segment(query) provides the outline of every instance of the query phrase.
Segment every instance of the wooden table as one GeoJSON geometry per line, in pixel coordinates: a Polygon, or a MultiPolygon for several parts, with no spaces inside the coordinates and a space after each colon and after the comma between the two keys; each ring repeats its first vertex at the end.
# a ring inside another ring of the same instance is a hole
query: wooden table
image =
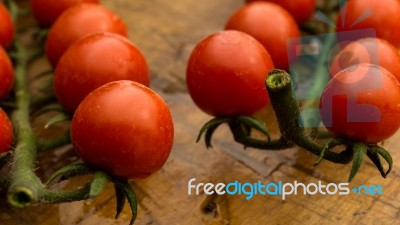
{"type": "MultiPolygon", "coordinates": [[[[188,181],[192,178],[196,178],[197,182],[226,183],[237,180],[241,182],[294,182],[315,183],[319,181],[326,183],[335,183],[346,182],[351,165],[337,165],[325,161],[317,167],[313,167],[316,157],[298,148],[294,148],[278,152],[261,151],[253,149],[244,150],[242,146],[234,142],[227,128],[223,127],[217,131],[213,142],[214,148],[207,150],[203,143],[195,143],[195,139],[200,128],[210,117],[196,108],[187,93],[185,83],[185,71],[187,59],[195,44],[207,35],[222,29],[226,20],[232,12],[242,4],[242,0],[197,1],[191,0],[177,0],[173,1],[149,0],[122,1],[102,0],[103,4],[119,14],[126,22],[130,31],[129,37],[143,50],[151,69],[152,82],[151,86],[165,98],[173,114],[176,134],[174,148],[171,156],[163,169],[145,180],[131,181],[138,197],[138,216],[136,224],[158,224],[162,225],[181,224],[233,225],[272,224],[400,224],[400,179],[399,174],[400,148],[400,132],[383,144],[391,151],[395,162],[393,172],[384,180],[370,162],[365,163],[350,186],[371,185],[382,185],[384,195],[358,195],[354,193],[342,196],[306,195],[289,196],[284,202],[279,196],[256,196],[247,202],[244,195],[207,196],[203,193],[198,196],[188,194],[188,181]]],[[[43,205],[20,209],[11,208],[4,199],[0,199],[0,224],[11,225],[91,225],[129,224],[130,212],[127,206],[118,220],[113,220],[115,204],[113,188],[110,183],[102,194],[94,200],[52,205],[43,205]]],[[[41,165],[37,172],[46,178],[56,169],[67,163],[78,159],[69,146],[55,151],[41,154],[39,158],[41,165]]],[[[277,130],[275,120],[271,109],[267,108],[258,115],[265,118],[273,131],[277,130]]],[[[66,183],[61,183],[59,187],[76,187],[89,177],[80,177],[66,183]]],[[[47,65],[45,59],[41,59],[33,66],[32,71],[47,65]]]]}

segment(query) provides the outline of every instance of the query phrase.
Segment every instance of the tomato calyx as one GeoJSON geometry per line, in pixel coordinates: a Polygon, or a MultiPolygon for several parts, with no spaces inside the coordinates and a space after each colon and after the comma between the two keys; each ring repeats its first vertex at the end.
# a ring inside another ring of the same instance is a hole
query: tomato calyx
{"type": "MultiPolygon", "coordinates": [[[[129,183],[126,179],[121,179],[117,177],[111,175],[105,171],[99,170],[90,166],[85,163],[74,163],[65,166],[57,171],[50,177],[46,183],[47,188],[56,181],[61,181],[66,180],[73,177],[82,175],[93,174],[92,180],[85,185],[86,188],[82,189],[86,192],[86,198],[94,198],[101,194],[105,186],[108,182],[112,182],[114,185],[116,201],[116,214],[115,219],[117,219],[122,211],[127,200],[131,209],[132,217],[130,221],[130,225],[133,224],[137,216],[137,201],[136,196],[133,189],[129,183]]],[[[68,198],[74,198],[74,196],[68,196],[68,198]]],[[[80,193],[77,193],[79,198],[80,193]]]]}
{"type": "Polygon", "coordinates": [[[324,145],[318,159],[314,165],[315,166],[319,165],[324,158],[325,153],[332,150],[334,148],[340,146],[344,146],[347,152],[352,153],[353,161],[352,166],[348,180],[351,181],[355,176],[359,170],[363,163],[365,156],[367,156],[374,164],[379,171],[382,177],[385,179],[392,169],[393,161],[390,153],[383,148],[375,144],[366,144],[362,142],[353,141],[335,137],[333,138],[324,145]],[[388,163],[388,168],[386,172],[381,162],[381,157],[388,163]]]}
{"type": "Polygon", "coordinates": [[[327,141],[322,145],[310,138],[315,138],[326,139],[325,135],[318,137],[313,129],[314,134],[310,135],[302,125],[302,118],[299,106],[292,92],[292,84],[290,75],[286,72],[282,70],[272,70],[268,75],[265,82],[266,86],[274,112],[277,116],[281,137],[277,139],[271,139],[266,125],[262,122],[252,117],[245,117],[241,116],[232,118],[220,117],[215,118],[206,123],[200,131],[197,141],[199,141],[204,133],[207,148],[212,147],[211,142],[212,135],[219,126],[224,123],[228,124],[236,142],[242,144],[246,147],[256,148],[262,150],[283,150],[296,145],[319,157],[314,165],[318,165],[323,159],[336,163],[345,164],[352,162],[352,166],[348,180],[352,181],[363,163],[366,155],[375,165],[384,179],[391,172],[393,161],[391,155],[383,148],[375,144],[371,144],[358,141],[334,137],[327,141]],[[265,135],[265,138],[254,138],[251,131],[254,129],[265,135]],[[381,157],[388,163],[388,169],[385,171],[380,159],[381,157]],[[330,151],[339,146],[343,146],[341,152],[330,151]]]}
{"type": "Polygon", "coordinates": [[[211,140],[214,133],[219,126],[225,123],[228,124],[233,134],[234,134],[235,140],[240,143],[245,143],[251,141],[251,133],[253,128],[266,136],[268,141],[272,140],[271,139],[268,129],[263,122],[260,121],[253,117],[245,116],[240,116],[238,117],[216,117],[207,122],[201,129],[197,138],[196,142],[200,141],[200,140],[204,133],[205,144],[207,148],[212,148],[211,140]]]}

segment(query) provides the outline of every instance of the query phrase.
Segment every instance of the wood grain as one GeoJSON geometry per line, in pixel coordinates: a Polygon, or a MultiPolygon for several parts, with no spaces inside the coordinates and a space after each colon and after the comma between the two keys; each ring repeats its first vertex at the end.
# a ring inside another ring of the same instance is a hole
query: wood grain
{"type": "MultiPolygon", "coordinates": [[[[260,180],[264,183],[281,181],[292,183],[296,181],[308,183],[321,181],[325,183],[335,183],[346,182],[351,165],[337,165],[326,161],[317,167],[313,167],[316,157],[299,148],[295,148],[276,152],[245,149],[234,141],[226,126],[218,130],[213,141],[214,148],[207,150],[203,143],[195,143],[195,139],[200,128],[210,117],[196,108],[187,93],[185,83],[185,70],[187,58],[195,44],[207,35],[222,29],[226,20],[232,12],[242,4],[241,0],[198,1],[190,0],[179,0],[171,1],[151,0],[119,1],[103,0],[103,4],[119,14],[126,22],[130,31],[130,38],[141,48],[147,59],[151,69],[152,87],[164,97],[172,111],[176,129],[174,148],[171,156],[163,169],[145,180],[131,181],[139,201],[139,212],[136,224],[141,225],[199,224],[208,225],[306,224],[310,225],[349,224],[400,224],[400,180],[398,162],[400,158],[400,132],[383,145],[391,151],[395,162],[395,167],[387,179],[383,179],[370,161],[364,164],[351,186],[380,184],[384,189],[384,194],[380,196],[351,194],[346,196],[303,195],[289,196],[284,202],[279,196],[257,196],[247,201],[244,196],[207,196],[203,193],[198,196],[187,194],[187,182],[194,177],[199,182],[225,183],[237,180],[241,182],[256,182],[260,180]]],[[[0,224],[15,225],[93,225],[97,224],[104,225],[128,224],[130,217],[129,207],[125,207],[118,221],[114,219],[115,202],[113,188],[111,183],[100,196],[93,200],[53,205],[40,205],[22,209],[16,209],[9,206],[4,199],[0,199],[0,224]]],[[[40,155],[39,173],[47,177],[56,169],[69,162],[78,160],[71,149],[68,147],[40,155]]],[[[276,134],[276,124],[271,108],[267,108],[257,115],[265,120],[276,134]]],[[[90,177],[81,177],[63,183],[58,187],[73,188],[79,186],[90,177]]],[[[34,66],[33,71],[48,66],[43,58],[34,66]]]]}

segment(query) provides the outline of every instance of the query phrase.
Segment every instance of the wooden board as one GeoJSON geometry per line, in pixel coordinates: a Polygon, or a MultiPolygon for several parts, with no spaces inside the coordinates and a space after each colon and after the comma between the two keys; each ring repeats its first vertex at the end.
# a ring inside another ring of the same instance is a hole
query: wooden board
{"type": "MultiPolygon", "coordinates": [[[[203,192],[198,196],[188,194],[188,181],[192,178],[196,178],[198,182],[226,183],[237,180],[241,182],[294,182],[315,183],[319,181],[326,183],[335,183],[346,182],[351,165],[337,165],[326,161],[317,167],[313,167],[316,157],[299,148],[294,148],[277,152],[246,149],[234,142],[227,128],[223,127],[217,131],[213,144],[214,148],[207,150],[203,143],[194,143],[200,128],[210,117],[196,108],[187,93],[185,83],[185,71],[187,58],[196,43],[207,35],[222,29],[226,20],[232,12],[242,4],[241,0],[198,1],[190,0],[177,0],[173,1],[149,0],[119,1],[103,0],[104,5],[116,12],[126,21],[130,31],[130,38],[143,50],[151,69],[152,85],[166,100],[171,109],[175,124],[175,142],[172,154],[164,168],[147,179],[131,181],[139,200],[139,210],[136,224],[168,225],[173,224],[235,225],[284,224],[400,224],[400,180],[399,171],[400,151],[400,133],[388,140],[384,146],[391,151],[395,162],[393,171],[387,179],[383,179],[370,162],[365,163],[350,186],[369,185],[382,185],[384,194],[379,196],[350,194],[346,196],[303,195],[289,196],[284,202],[279,196],[257,196],[247,201],[244,196],[206,196],[203,192]]],[[[107,225],[128,224],[131,215],[127,206],[118,220],[113,219],[115,204],[113,189],[111,183],[100,196],[93,200],[62,204],[33,206],[25,209],[16,209],[9,206],[4,199],[0,199],[0,224],[15,225],[96,225],[107,225]]],[[[41,165],[38,171],[43,177],[47,177],[56,169],[69,162],[78,160],[69,146],[55,151],[39,155],[41,165]]],[[[267,121],[273,131],[277,130],[271,108],[267,108],[259,115],[267,121]]],[[[68,182],[61,183],[59,187],[75,188],[88,179],[88,177],[81,177],[68,182]]],[[[33,72],[47,66],[45,59],[40,59],[32,68],[33,72]]]]}

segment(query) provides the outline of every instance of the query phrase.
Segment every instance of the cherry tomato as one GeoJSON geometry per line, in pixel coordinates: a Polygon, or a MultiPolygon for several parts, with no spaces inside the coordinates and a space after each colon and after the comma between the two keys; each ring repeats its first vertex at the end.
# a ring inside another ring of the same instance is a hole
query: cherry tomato
{"type": "MultiPolygon", "coordinates": [[[[265,1],[272,2],[277,4],[279,5],[289,12],[299,24],[301,24],[307,21],[313,14],[315,10],[316,6],[316,0],[262,0],[265,1]]],[[[246,0],[246,2],[261,1],[259,0],[246,0]]]]}
{"type": "Polygon", "coordinates": [[[144,178],[158,170],[164,165],[172,149],[174,133],[173,123],[169,109],[161,97],[149,88],[136,82],[123,80],[124,81],[116,81],[103,85],[89,94],[78,107],[72,120],[71,129],[71,137],[74,148],[79,156],[86,162],[91,165],[107,171],[115,176],[127,179],[136,178],[144,178]]]}
{"type": "Polygon", "coordinates": [[[38,21],[41,26],[47,27],[51,26],[58,17],[60,15],[67,9],[72,6],[83,2],[90,3],[99,3],[99,0],[56,0],[58,1],[52,0],[31,0],[31,7],[33,15],[37,21],[38,21]]]}
{"type": "Polygon", "coordinates": [[[58,18],[49,31],[47,40],[46,41],[46,54],[52,66],[55,67],[65,50],[75,41],[87,35],[99,32],[110,32],[119,34],[127,37],[127,29],[124,23],[117,15],[100,5],[96,4],[83,3],[69,8],[61,15],[58,18]]]}
{"type": "Polygon", "coordinates": [[[268,2],[261,2],[259,1],[246,4],[233,14],[228,21],[225,28],[228,30],[238,30],[249,34],[258,40],[268,51],[271,55],[275,66],[280,69],[288,69],[288,57],[287,44],[290,39],[300,37],[300,32],[296,23],[292,16],[288,12],[278,5],[268,2]]]}
{"type": "Polygon", "coordinates": [[[377,143],[390,137],[397,131],[400,126],[400,85],[395,76],[385,69],[379,66],[371,64],[357,64],[343,70],[333,77],[327,86],[322,95],[320,103],[320,110],[323,122],[329,131],[333,132],[336,136],[372,143],[377,143]]]}
{"type": "Polygon", "coordinates": [[[13,131],[12,124],[6,113],[0,108],[0,154],[6,152],[10,150],[13,142],[13,131]]]}
{"type": "Polygon", "coordinates": [[[4,49],[0,46],[0,100],[9,94],[13,86],[14,80],[14,75],[13,66],[7,54],[4,49]]]}
{"type": "Polygon", "coordinates": [[[251,115],[265,106],[269,101],[268,95],[264,86],[264,82],[268,72],[274,68],[273,63],[268,53],[259,42],[252,37],[242,32],[236,31],[222,31],[209,36],[200,42],[195,48],[191,54],[187,68],[187,84],[190,95],[199,108],[205,112],[215,116],[228,116],[251,115]]]}
{"type": "Polygon", "coordinates": [[[0,2],[0,45],[4,47],[4,48],[8,48],[11,44],[13,40],[14,36],[14,27],[13,22],[11,16],[3,3],[0,2]]]}
{"type": "Polygon", "coordinates": [[[72,44],[63,55],[58,64],[55,71],[54,90],[58,100],[68,112],[74,112],[85,96],[98,87],[109,82],[119,80],[132,80],[143,84],[149,87],[149,73],[146,61],[140,50],[131,42],[126,37],[111,33],[96,33],[80,39],[72,44]]]}
{"type": "Polygon", "coordinates": [[[341,50],[335,58],[331,66],[331,75],[337,74],[341,70],[345,69],[345,68],[355,64],[364,63],[380,65],[382,67],[390,71],[400,82],[400,54],[398,50],[391,44],[385,40],[377,38],[364,38],[349,44],[343,49],[341,50]]]}
{"type": "Polygon", "coordinates": [[[343,17],[339,14],[337,22],[337,31],[345,31],[372,28],[376,31],[377,37],[388,41],[398,48],[400,47],[400,31],[398,23],[400,20],[400,1],[396,0],[350,0],[341,11],[344,14],[343,17]]]}

